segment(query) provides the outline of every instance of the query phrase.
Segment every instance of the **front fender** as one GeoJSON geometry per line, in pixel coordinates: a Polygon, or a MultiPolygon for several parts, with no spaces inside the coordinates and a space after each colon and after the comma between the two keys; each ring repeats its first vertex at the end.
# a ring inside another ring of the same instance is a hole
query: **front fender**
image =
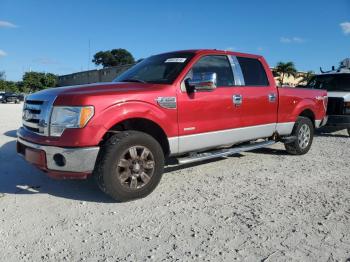
{"type": "Polygon", "coordinates": [[[126,102],[121,102],[113,105],[105,109],[96,116],[95,117],[92,125],[103,125],[106,130],[110,129],[115,125],[125,120],[135,118],[141,118],[146,119],[152,121],[160,126],[168,137],[175,136],[177,135],[177,109],[168,109],[160,108],[156,105],[150,103],[138,101],[128,101],[126,102]]]}

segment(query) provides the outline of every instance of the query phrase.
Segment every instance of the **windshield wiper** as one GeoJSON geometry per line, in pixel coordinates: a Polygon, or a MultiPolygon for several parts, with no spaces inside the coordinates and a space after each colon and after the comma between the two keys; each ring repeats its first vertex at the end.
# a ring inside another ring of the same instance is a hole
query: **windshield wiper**
{"type": "Polygon", "coordinates": [[[134,79],[133,78],[129,79],[124,79],[119,82],[135,82],[144,83],[148,83],[146,81],[138,79],[134,79]]]}

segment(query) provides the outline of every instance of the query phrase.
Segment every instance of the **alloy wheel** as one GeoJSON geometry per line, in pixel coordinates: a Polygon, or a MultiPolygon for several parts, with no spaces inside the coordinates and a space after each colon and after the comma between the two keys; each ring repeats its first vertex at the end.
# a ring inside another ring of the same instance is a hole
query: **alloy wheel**
{"type": "Polygon", "coordinates": [[[154,157],[152,153],[149,149],[144,146],[133,146],[125,150],[118,162],[117,168],[117,172],[118,178],[121,184],[125,189],[130,190],[137,190],[143,187],[149,183],[154,172],[155,166],[155,162],[154,157]]]}
{"type": "Polygon", "coordinates": [[[309,145],[311,136],[311,132],[310,128],[307,124],[303,124],[299,130],[298,135],[298,142],[301,149],[304,149],[309,145]]]}

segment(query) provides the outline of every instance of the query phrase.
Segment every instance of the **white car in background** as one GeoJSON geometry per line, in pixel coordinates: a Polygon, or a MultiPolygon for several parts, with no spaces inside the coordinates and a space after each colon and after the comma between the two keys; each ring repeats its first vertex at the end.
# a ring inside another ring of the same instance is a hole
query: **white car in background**
{"type": "Polygon", "coordinates": [[[338,69],[333,69],[327,72],[323,72],[322,74],[316,75],[310,80],[306,87],[310,88],[321,89],[326,89],[328,92],[328,106],[327,110],[328,120],[326,127],[332,128],[332,131],[347,129],[349,135],[350,137],[350,57],[342,61],[338,69]]]}

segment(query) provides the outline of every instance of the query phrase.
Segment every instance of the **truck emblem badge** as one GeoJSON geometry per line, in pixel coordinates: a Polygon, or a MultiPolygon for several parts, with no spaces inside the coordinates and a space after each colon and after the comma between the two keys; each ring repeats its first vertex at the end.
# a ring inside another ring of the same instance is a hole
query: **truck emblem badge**
{"type": "Polygon", "coordinates": [[[177,105],[176,101],[176,97],[158,97],[156,100],[156,101],[158,104],[160,106],[164,108],[172,109],[176,109],[176,105],[177,105]]]}

